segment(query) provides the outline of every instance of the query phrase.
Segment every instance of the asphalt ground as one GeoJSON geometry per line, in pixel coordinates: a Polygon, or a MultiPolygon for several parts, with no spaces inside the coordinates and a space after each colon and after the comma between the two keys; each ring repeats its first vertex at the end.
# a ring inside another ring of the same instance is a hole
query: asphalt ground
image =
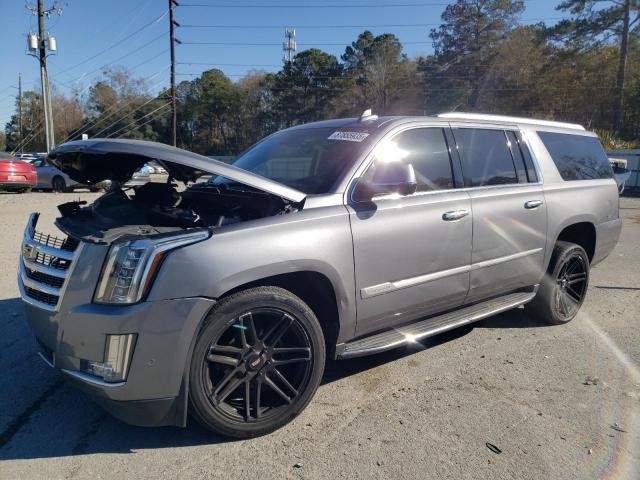
{"type": "Polygon", "coordinates": [[[359,359],[328,363],[322,385],[313,401],[293,423],[268,436],[245,441],[232,441],[212,435],[191,421],[186,429],[131,427],[112,418],[41,361],[26,323],[16,283],[17,263],[22,232],[30,211],[41,211],[40,225],[53,221],[56,204],[78,198],[93,199],[94,193],[58,194],[37,192],[26,194],[0,194],[0,399],[0,479],[77,478],[262,478],[358,478],[545,479],[640,479],[640,198],[622,198],[621,209],[624,225],[620,242],[609,258],[593,269],[587,299],[576,320],[564,326],[547,326],[531,320],[521,308],[428,340],[413,347],[359,359]]]}

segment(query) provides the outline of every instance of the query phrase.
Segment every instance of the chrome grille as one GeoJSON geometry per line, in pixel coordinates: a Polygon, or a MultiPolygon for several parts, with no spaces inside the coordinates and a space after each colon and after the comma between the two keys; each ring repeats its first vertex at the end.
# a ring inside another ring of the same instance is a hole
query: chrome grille
{"type": "Polygon", "coordinates": [[[62,238],[37,232],[35,228],[39,217],[39,213],[32,213],[25,230],[19,267],[19,277],[18,281],[22,297],[24,301],[44,309],[56,311],[66,283],[67,276],[75,258],[79,251],[79,242],[72,238],[62,238]]]}
{"type": "Polygon", "coordinates": [[[25,272],[28,278],[41,283],[57,288],[61,288],[64,283],[64,278],[62,277],[55,276],[25,267],[25,272]]]}
{"type": "Polygon", "coordinates": [[[55,257],[38,252],[36,257],[34,261],[40,264],[62,270],[67,270],[71,263],[69,260],[67,260],[55,257]]]}
{"type": "Polygon", "coordinates": [[[78,245],[78,241],[74,239],[70,238],[59,238],[48,234],[44,234],[40,232],[34,231],[33,234],[33,240],[41,244],[51,247],[64,250],[70,251],[74,251],[78,245]]]}

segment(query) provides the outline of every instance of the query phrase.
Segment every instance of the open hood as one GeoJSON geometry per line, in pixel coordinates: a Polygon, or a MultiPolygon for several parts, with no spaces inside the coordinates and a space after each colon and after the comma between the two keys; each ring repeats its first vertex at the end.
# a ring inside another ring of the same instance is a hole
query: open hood
{"type": "Polygon", "coordinates": [[[282,184],[228,164],[192,152],[155,142],[119,139],[92,139],[65,143],[52,150],[48,156],[49,161],[76,182],[92,185],[107,179],[121,183],[129,180],[135,171],[151,160],[156,160],[164,166],[172,177],[182,181],[194,181],[200,176],[207,173],[218,175],[294,202],[300,202],[305,199],[306,194],[282,184]]]}

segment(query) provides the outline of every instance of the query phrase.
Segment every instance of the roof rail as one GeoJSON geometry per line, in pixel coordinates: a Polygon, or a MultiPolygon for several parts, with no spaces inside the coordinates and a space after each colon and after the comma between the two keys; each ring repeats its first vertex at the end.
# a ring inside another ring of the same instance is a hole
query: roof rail
{"type": "Polygon", "coordinates": [[[498,115],[474,113],[458,112],[449,112],[436,115],[440,118],[450,119],[469,120],[492,121],[504,122],[521,123],[545,126],[571,129],[585,131],[585,129],[582,125],[570,123],[551,121],[498,115]]]}

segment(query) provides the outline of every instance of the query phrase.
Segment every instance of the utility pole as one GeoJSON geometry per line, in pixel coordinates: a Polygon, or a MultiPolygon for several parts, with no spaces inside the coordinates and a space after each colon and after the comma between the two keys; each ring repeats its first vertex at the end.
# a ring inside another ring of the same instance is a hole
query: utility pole
{"type": "Polygon", "coordinates": [[[174,5],[179,6],[178,2],[175,0],[169,0],[170,44],[171,68],[171,94],[172,136],[172,145],[177,147],[177,120],[176,97],[175,68],[175,43],[181,43],[174,35],[174,28],[179,25],[174,19],[174,5]]]}
{"type": "Polygon", "coordinates": [[[50,95],[46,62],[45,27],[43,0],[38,0],[38,13],[39,41],[38,50],[39,48],[39,58],[41,75],[42,91],[43,105],[45,117],[45,122],[46,148],[47,154],[55,145],[53,126],[53,121],[51,113],[51,108],[50,95]]]}
{"type": "Polygon", "coordinates": [[[616,78],[616,87],[614,97],[614,105],[613,128],[616,133],[620,133],[624,119],[624,99],[625,77],[629,45],[630,24],[631,8],[632,0],[625,0],[624,7],[623,20],[617,77],[616,78]]]}
{"type": "Polygon", "coordinates": [[[18,75],[18,88],[19,94],[18,103],[18,107],[19,137],[20,154],[24,153],[23,152],[23,147],[22,143],[23,135],[23,129],[22,106],[22,87],[21,72],[18,75]]]}
{"type": "Polygon", "coordinates": [[[57,49],[55,39],[51,36],[47,39],[45,36],[45,16],[50,17],[53,13],[61,14],[61,8],[55,3],[48,9],[44,9],[44,0],[37,0],[37,7],[27,6],[32,13],[38,17],[38,36],[30,32],[28,39],[29,53],[39,59],[42,90],[42,96],[45,126],[46,148],[47,153],[55,147],[54,131],[51,100],[46,61],[47,53],[46,54],[47,46],[50,51],[55,52],[57,49]]]}

